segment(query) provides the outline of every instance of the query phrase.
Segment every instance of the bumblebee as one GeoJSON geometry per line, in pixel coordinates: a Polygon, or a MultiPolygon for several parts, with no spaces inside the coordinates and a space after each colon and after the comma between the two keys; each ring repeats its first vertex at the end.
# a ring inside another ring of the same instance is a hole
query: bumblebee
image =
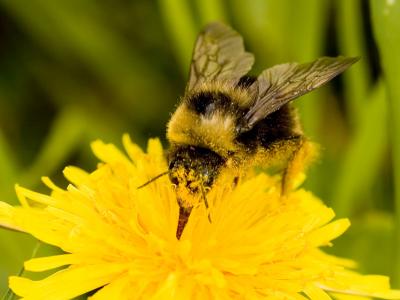
{"type": "Polygon", "coordinates": [[[228,171],[232,176],[232,182],[236,182],[245,171],[257,165],[270,166],[285,161],[282,183],[283,193],[288,188],[290,181],[289,170],[309,142],[303,135],[295,110],[290,105],[290,101],[323,85],[355,63],[359,58],[331,57],[322,57],[310,63],[301,64],[295,63],[288,63],[277,65],[265,70],[257,77],[246,76],[255,61],[253,55],[245,51],[242,38],[239,34],[229,27],[220,23],[211,23],[198,35],[192,58],[188,83],[183,98],[167,125],[167,138],[171,144],[168,153],[169,169],[167,173],[176,190],[177,200],[180,208],[176,236],[179,240],[193,208],[203,202],[208,207],[206,195],[220,175],[222,171],[228,171]]]}

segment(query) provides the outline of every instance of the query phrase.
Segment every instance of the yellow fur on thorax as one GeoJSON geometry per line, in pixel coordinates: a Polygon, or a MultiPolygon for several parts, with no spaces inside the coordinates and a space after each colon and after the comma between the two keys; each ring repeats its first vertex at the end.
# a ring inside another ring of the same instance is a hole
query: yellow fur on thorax
{"type": "Polygon", "coordinates": [[[167,137],[170,142],[174,144],[178,144],[191,145],[209,148],[225,158],[230,151],[236,152],[238,145],[234,142],[235,138],[236,116],[228,113],[216,110],[209,118],[200,115],[187,108],[185,100],[190,94],[194,94],[200,91],[217,92],[221,92],[227,95],[240,107],[246,107],[251,100],[247,92],[243,89],[235,88],[231,83],[227,82],[223,83],[206,83],[192,91],[182,99],[181,103],[169,122],[167,128],[167,137]]]}

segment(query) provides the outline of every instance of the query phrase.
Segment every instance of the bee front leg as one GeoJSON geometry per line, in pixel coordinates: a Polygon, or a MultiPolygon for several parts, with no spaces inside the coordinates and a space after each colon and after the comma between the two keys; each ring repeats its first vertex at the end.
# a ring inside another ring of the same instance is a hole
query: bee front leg
{"type": "Polygon", "coordinates": [[[310,164],[315,160],[318,155],[318,146],[314,143],[310,142],[306,137],[301,136],[290,139],[288,142],[290,143],[292,151],[285,169],[282,176],[282,186],[281,184],[282,191],[282,195],[284,195],[295,188],[304,180],[305,176],[305,172],[310,164]]]}

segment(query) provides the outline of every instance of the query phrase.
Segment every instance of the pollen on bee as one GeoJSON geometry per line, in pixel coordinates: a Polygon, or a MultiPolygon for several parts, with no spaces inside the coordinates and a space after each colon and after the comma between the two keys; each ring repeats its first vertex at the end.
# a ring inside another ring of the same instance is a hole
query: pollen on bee
{"type": "Polygon", "coordinates": [[[175,179],[175,190],[178,197],[179,205],[183,207],[192,207],[198,204],[201,199],[200,197],[200,193],[196,193],[192,192],[200,189],[202,184],[201,179],[197,176],[195,170],[189,170],[189,172],[183,167],[178,167],[171,172],[170,176],[175,179]]]}

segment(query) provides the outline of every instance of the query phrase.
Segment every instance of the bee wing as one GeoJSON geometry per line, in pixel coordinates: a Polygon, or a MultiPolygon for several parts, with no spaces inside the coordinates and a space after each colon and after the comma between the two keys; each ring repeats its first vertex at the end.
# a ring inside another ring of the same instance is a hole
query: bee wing
{"type": "Polygon", "coordinates": [[[254,59],[253,55],[245,51],[242,37],[235,31],[226,25],[219,23],[210,23],[199,35],[196,42],[191,62],[189,80],[187,88],[189,91],[202,83],[215,80],[230,81],[235,85],[242,76],[246,75],[253,65],[254,59]]]}
{"type": "Polygon", "coordinates": [[[292,100],[317,88],[326,83],[336,76],[344,71],[360,58],[330,57],[322,57],[313,62],[304,64],[292,63],[288,63],[275,66],[265,70],[260,74],[256,81],[250,88],[256,99],[252,106],[242,119],[241,125],[238,129],[239,133],[250,130],[256,123],[292,100]]]}

